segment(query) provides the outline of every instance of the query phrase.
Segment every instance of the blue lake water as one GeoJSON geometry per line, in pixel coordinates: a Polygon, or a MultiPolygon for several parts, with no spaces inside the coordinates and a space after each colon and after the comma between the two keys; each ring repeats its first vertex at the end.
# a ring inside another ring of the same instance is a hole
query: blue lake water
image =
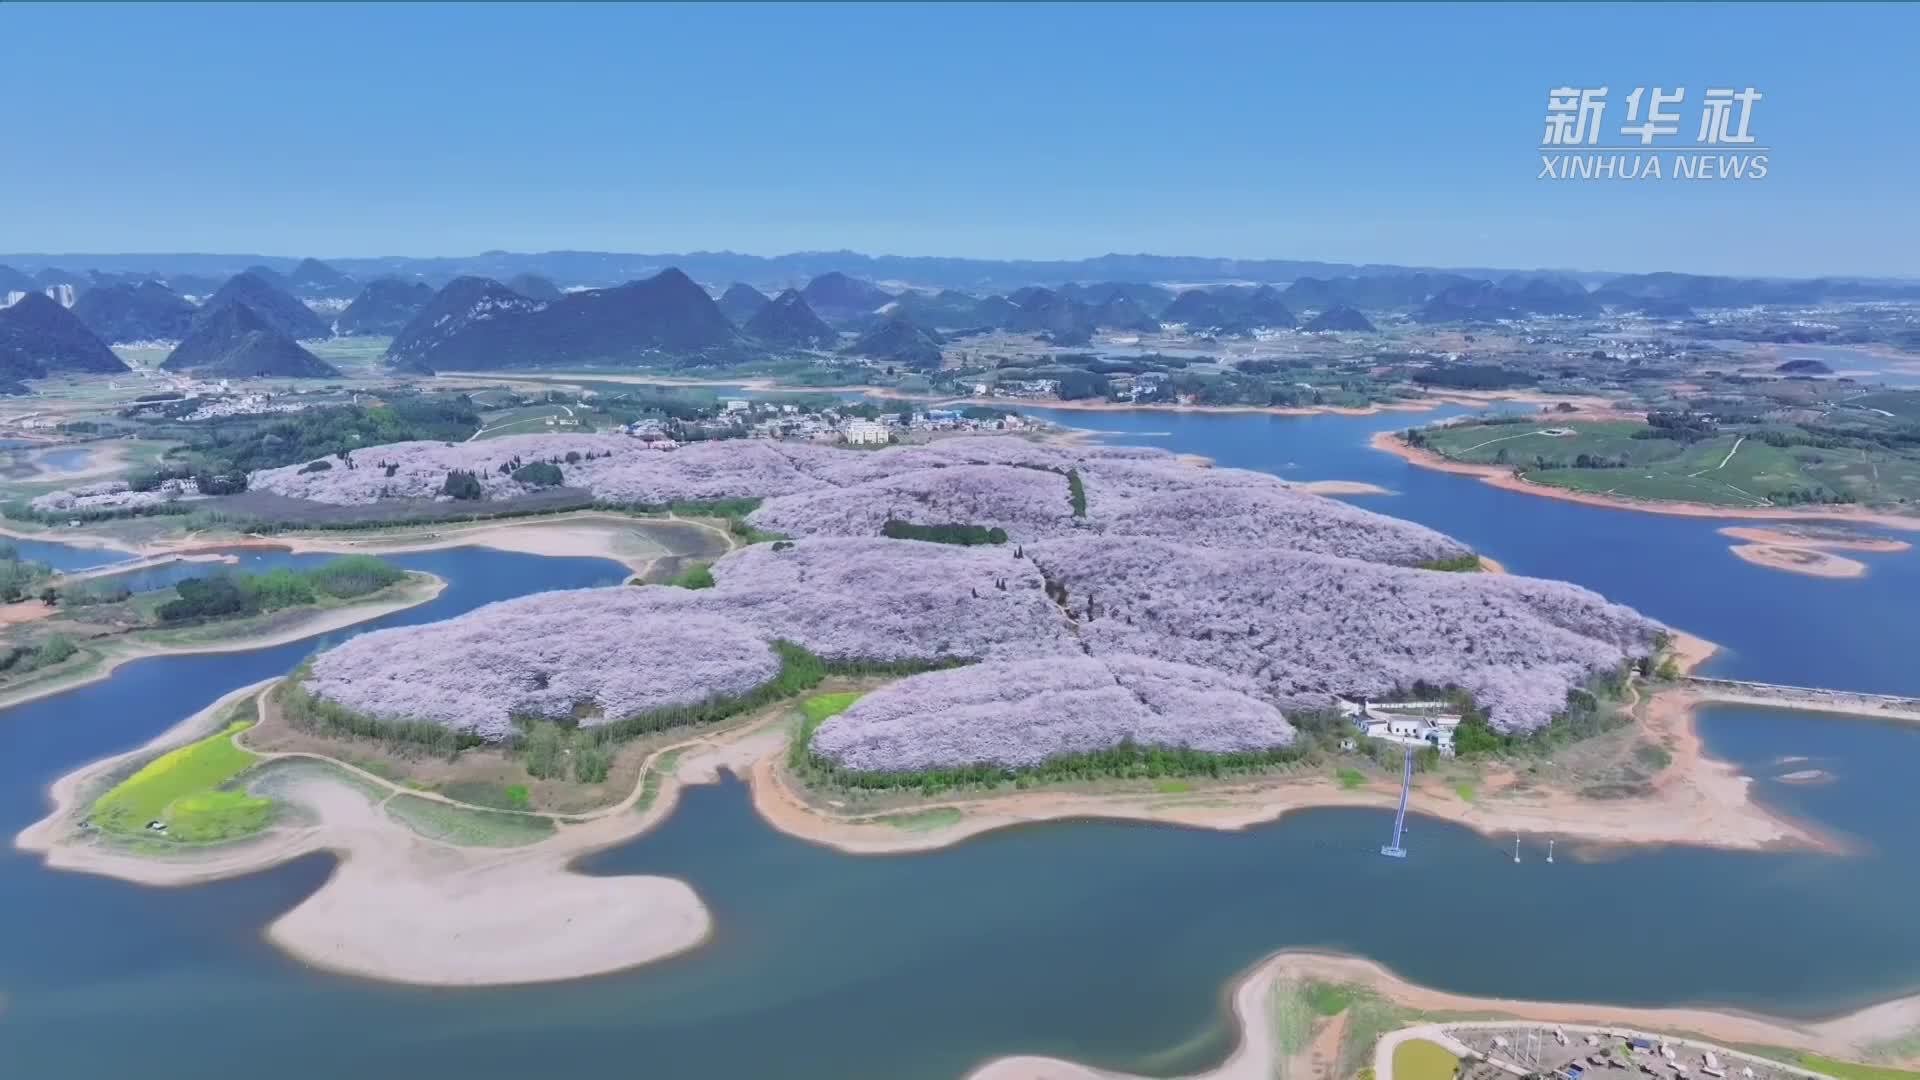
{"type": "Polygon", "coordinates": [[[112,548],[83,546],[43,540],[5,537],[0,537],[0,546],[11,547],[21,559],[46,563],[56,570],[71,571],[101,566],[133,558],[129,553],[112,548]]]}
{"type": "Polygon", "coordinates": [[[86,466],[93,456],[94,450],[88,447],[66,447],[45,451],[37,456],[36,463],[43,469],[57,471],[69,471],[81,469],[86,466]]]}
{"type": "Polygon", "coordinates": [[[1394,494],[1348,498],[1356,505],[1425,524],[1460,539],[1516,573],[1573,581],[1724,647],[1705,670],[1722,676],[1880,692],[1920,694],[1920,666],[1912,661],[1920,635],[1920,549],[1894,554],[1850,554],[1870,564],[1870,574],[1859,579],[1821,579],[1754,566],[1732,555],[1719,527],[1750,522],[1669,516],[1585,505],[1498,489],[1472,477],[1424,469],[1367,445],[1374,432],[1401,429],[1469,411],[1450,407],[1426,413],[1390,413],[1367,417],[1026,410],[1059,423],[1108,432],[1107,441],[1208,455],[1221,465],[1264,470],[1294,481],[1346,479],[1376,484],[1394,494]]]}
{"type": "MultiPolygon", "coordinates": [[[[882,858],[846,856],[777,834],[757,818],[737,781],[694,789],[654,832],[586,860],[589,873],[665,873],[688,880],[716,914],[715,940],[690,954],[630,973],[550,986],[464,991],[408,989],[309,972],[264,944],[258,928],[320,886],[332,863],[325,855],[209,887],[157,890],[49,869],[7,848],[0,857],[0,1075],[207,1077],[267,1068],[298,1080],[364,1075],[753,1077],[947,1079],[996,1054],[1037,1051],[1166,1075],[1217,1062],[1231,1041],[1220,993],[1234,975],[1278,947],[1358,951],[1420,981],[1460,991],[1640,1003],[1709,1002],[1812,1015],[1920,989],[1919,837],[1910,826],[1909,772],[1920,759],[1920,729],[1757,709],[1715,708],[1700,718],[1708,748],[1756,776],[1758,797],[1853,838],[1859,857],[1664,848],[1544,862],[1534,846],[1516,867],[1505,844],[1435,820],[1415,819],[1404,864],[1374,855],[1391,815],[1377,810],[1314,810],[1238,834],[1108,822],[1064,822],[992,834],[940,852],[882,858]],[[1810,766],[1833,774],[1832,784],[1797,787],[1774,778],[1810,766]]],[[[1867,587],[1767,571],[1733,559],[1711,522],[1581,507],[1414,468],[1365,446],[1367,434],[1410,419],[1067,413],[1063,420],[1297,479],[1363,479],[1399,493],[1354,501],[1447,530],[1521,572],[1570,578],[1730,647],[1715,665],[1731,675],[1920,692],[1909,660],[1918,600],[1912,556],[1871,556],[1867,587]]],[[[286,671],[320,644],[313,640],[250,653],[149,659],[125,666],[110,681],[0,712],[0,833],[10,834],[45,812],[44,784],[76,766],[142,742],[230,688],[286,671]]],[[[436,601],[369,626],[433,621],[507,595],[620,580],[618,565],[465,549],[399,557],[452,582],[436,601]]]]}
{"type": "Polygon", "coordinates": [[[1913,360],[1905,361],[1906,366],[1899,366],[1902,362],[1867,348],[1856,347],[1790,344],[1777,347],[1779,354],[1784,360],[1808,358],[1822,361],[1837,374],[1853,373],[1852,377],[1862,383],[1879,383],[1898,388],[1920,387],[1920,373],[1913,369],[1913,360]]]}

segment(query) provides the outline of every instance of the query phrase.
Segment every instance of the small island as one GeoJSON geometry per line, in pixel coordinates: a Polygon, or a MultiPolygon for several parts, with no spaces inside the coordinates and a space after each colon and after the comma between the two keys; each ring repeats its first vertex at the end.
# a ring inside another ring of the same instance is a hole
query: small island
{"type": "Polygon", "coordinates": [[[277,569],[261,573],[236,572],[219,565],[231,558],[205,554],[165,555],[131,560],[128,567],[60,575],[41,565],[5,556],[10,550],[0,546],[0,574],[10,595],[33,592],[1,609],[12,628],[4,657],[0,657],[0,701],[17,702],[54,693],[81,682],[103,678],[126,659],[162,653],[209,652],[259,648],[366,621],[432,599],[445,584],[433,575],[408,571],[370,555],[341,556],[309,569],[277,569]],[[141,587],[144,572],[173,565],[191,567],[204,562],[210,570],[156,587],[141,587]]]}

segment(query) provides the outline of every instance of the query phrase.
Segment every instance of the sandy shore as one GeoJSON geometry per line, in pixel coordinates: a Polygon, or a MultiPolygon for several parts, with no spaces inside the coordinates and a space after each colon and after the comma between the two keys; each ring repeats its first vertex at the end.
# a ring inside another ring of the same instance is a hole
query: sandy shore
{"type": "Polygon", "coordinates": [[[335,631],[431,601],[445,589],[447,582],[439,576],[416,571],[424,580],[403,599],[350,605],[318,611],[296,624],[270,634],[240,637],[227,641],[181,646],[159,645],[123,637],[101,643],[102,659],[84,672],[68,677],[51,679],[14,690],[0,692],[0,709],[65,692],[74,688],[107,679],[119,666],[133,660],[162,655],[187,655],[250,651],[279,645],[335,631]]]}
{"type": "Polygon", "coordinates": [[[1884,526],[1908,530],[1920,530],[1920,517],[1840,508],[1734,508],[1682,502],[1653,502],[1570,490],[1530,482],[1514,476],[1510,467],[1472,464],[1450,460],[1434,452],[1407,446],[1395,431],[1377,432],[1368,440],[1373,448],[1392,453],[1418,466],[1444,472],[1480,477],[1484,482],[1501,489],[1599,507],[1687,517],[1787,521],[1823,521],[1884,526]]]}
{"type": "MultiPolygon", "coordinates": [[[[314,813],[308,827],[277,827],[259,840],[163,859],[129,855],[67,839],[81,789],[128,755],[85,768],[54,785],[54,814],[21,835],[20,846],[44,852],[50,865],[153,884],[184,884],[254,872],[316,850],[336,851],[345,860],[321,891],[269,927],[269,939],[306,963],[370,977],[423,984],[474,985],[565,979],[628,967],[696,946],[711,929],[706,909],[684,883],[658,878],[587,878],[568,869],[577,857],[630,839],[670,816],[684,784],[713,782],[724,768],[748,777],[754,806],[774,828],[849,853],[882,854],[941,848],[987,831],[1040,821],[1100,817],[1225,829],[1245,828],[1309,806],[1393,806],[1398,788],[1385,780],[1350,791],[1325,778],[1271,780],[1178,795],[1134,794],[1107,796],[1040,790],[902,808],[895,815],[946,807],[960,812],[954,823],[923,830],[890,825],[883,815],[837,818],[810,805],[786,784],[780,769],[787,742],[786,706],[774,705],[733,730],[694,736],[655,751],[649,769],[669,750],[677,760],[644,813],[636,812],[645,778],[618,805],[584,815],[554,815],[562,826],[549,838],[515,849],[460,847],[421,838],[378,808],[403,789],[353,766],[327,761],[352,777],[303,777],[282,794],[314,813]]],[[[1664,690],[1645,709],[1646,735],[1669,746],[1674,759],[1644,799],[1597,801],[1532,789],[1502,795],[1503,778],[1491,775],[1473,802],[1428,786],[1415,790],[1413,810],[1503,837],[1516,831],[1598,843],[1837,848],[1811,828],[1768,812],[1748,799],[1749,778],[1704,755],[1690,720],[1698,695],[1664,690]]],[[[184,741],[208,729],[218,708],[245,690],[222,699],[137,754],[184,741]]],[[[1713,652],[1712,644],[1683,635],[1676,646],[1682,666],[1691,669],[1713,652]]],[[[450,802],[436,793],[408,793],[410,797],[450,802]]]]}
{"type": "Polygon", "coordinates": [[[66,580],[123,572],[175,558],[220,558],[215,552],[235,548],[278,548],[298,554],[397,554],[473,546],[542,556],[602,558],[622,563],[639,574],[664,550],[636,550],[650,545],[634,543],[648,525],[670,524],[709,532],[725,550],[737,543],[726,531],[703,521],[668,514],[657,518],[638,518],[589,509],[554,515],[497,521],[424,525],[371,535],[293,533],[271,536],[233,534],[225,537],[194,534],[159,543],[134,545],[115,538],[75,532],[70,534],[17,531],[0,524],[0,536],[122,551],[143,561],[127,565],[74,571],[66,580]]]}
{"type": "MultiPolygon", "coordinates": [[[[1545,1023],[1608,1025],[1705,1038],[1724,1044],[1785,1046],[1853,1060],[1864,1057],[1874,1043],[1907,1035],[1920,1021],[1920,996],[1903,998],[1830,1019],[1808,1022],[1713,1008],[1651,1008],[1465,996],[1411,983],[1381,965],[1357,956],[1286,950],[1267,959],[1239,979],[1231,995],[1231,1011],[1241,1039],[1237,1048],[1219,1067],[1194,1075],[1194,1080],[1267,1080],[1276,1075],[1305,1075],[1282,1070],[1266,1007],[1268,997],[1279,985],[1307,980],[1361,986],[1404,1008],[1438,1014],[1496,1014],[1545,1023]]],[[[1050,1058],[1010,1057],[993,1060],[970,1074],[966,1080],[1122,1080],[1126,1075],[1050,1058]]]]}
{"type": "Polygon", "coordinates": [[[1760,544],[1739,544],[1730,546],[1730,552],[1744,561],[1768,568],[1822,578],[1857,578],[1865,575],[1869,568],[1861,561],[1808,548],[1760,544]]]}
{"type": "Polygon", "coordinates": [[[1749,562],[1775,569],[1828,578],[1856,578],[1867,574],[1869,567],[1861,561],[1831,553],[1835,551],[1854,551],[1880,553],[1897,553],[1910,550],[1912,544],[1902,540],[1821,530],[1819,526],[1786,525],[1779,527],[1730,526],[1718,530],[1721,535],[1746,542],[1729,547],[1733,554],[1749,562]]]}
{"type": "MultiPolygon", "coordinates": [[[[1717,695],[1669,686],[1648,699],[1642,716],[1645,737],[1668,747],[1673,762],[1655,777],[1648,797],[1588,800],[1569,792],[1524,786],[1497,766],[1470,802],[1448,787],[1426,783],[1413,789],[1408,809],[1501,838],[1517,832],[1609,846],[1648,845],[1704,846],[1748,850],[1800,848],[1842,852],[1844,848],[1812,825],[1786,818],[1751,800],[1751,780],[1731,764],[1707,757],[1693,722],[1693,709],[1719,699],[1717,695]]],[[[1185,794],[1128,793],[1108,795],[1039,789],[919,804],[882,815],[838,816],[817,808],[787,783],[777,751],[754,762],[749,775],[755,807],[773,826],[800,838],[852,854],[885,854],[938,849],[995,830],[1040,822],[1079,818],[1106,818],[1235,830],[1275,821],[1292,811],[1320,807],[1393,807],[1399,787],[1384,777],[1352,790],[1325,776],[1257,780],[1185,794]],[[885,818],[934,809],[959,811],[952,823],[910,831],[891,824],[885,818]]],[[[1684,634],[1676,635],[1676,660],[1683,671],[1692,671],[1716,650],[1712,643],[1684,634]]]]}
{"type": "Polygon", "coordinates": [[[711,917],[692,889],[677,879],[653,876],[588,876],[570,869],[577,857],[629,838],[670,812],[672,799],[662,798],[647,816],[632,811],[636,793],[618,807],[559,831],[549,840],[519,848],[460,847],[424,838],[383,812],[383,802],[402,791],[377,777],[337,763],[355,782],[319,775],[291,780],[278,793],[304,810],[312,822],[276,827],[259,838],[161,858],[131,854],[75,838],[73,823],[85,799],[118,767],[210,733],[225,707],[272,684],[270,680],[231,692],[142,747],[90,765],[58,780],[50,790],[53,812],[18,835],[16,847],[43,855],[49,866],[157,886],[183,886],[256,872],[320,850],[335,853],[341,862],[319,891],[266,927],[268,940],[315,967],[391,981],[442,986],[505,985],[576,978],[622,970],[696,947],[711,933],[711,917]]]}
{"type": "Polygon", "coordinates": [[[725,551],[736,542],[724,531],[706,523],[669,515],[654,519],[628,517],[593,511],[530,520],[427,527],[418,532],[353,539],[300,535],[277,537],[262,542],[287,548],[297,553],[384,554],[415,552],[479,545],[498,550],[551,557],[581,557],[602,558],[622,563],[635,573],[643,573],[654,560],[667,553],[663,550],[636,550],[635,538],[650,524],[668,524],[710,532],[725,551]]]}

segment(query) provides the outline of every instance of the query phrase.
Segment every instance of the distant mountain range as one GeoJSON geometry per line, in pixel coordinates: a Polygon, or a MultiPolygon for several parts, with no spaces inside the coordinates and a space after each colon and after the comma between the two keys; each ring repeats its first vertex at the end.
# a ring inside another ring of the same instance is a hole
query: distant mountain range
{"type": "Polygon", "coordinates": [[[195,315],[196,328],[231,304],[243,303],[276,332],[295,340],[326,338],[333,334],[329,325],[308,306],[276,285],[268,274],[257,270],[249,270],[231,278],[207,299],[195,315]]]}
{"type": "Polygon", "coordinates": [[[381,278],[367,284],[335,321],[333,329],[341,334],[394,335],[401,331],[434,297],[435,291],[423,282],[410,282],[392,278],[381,278]]]}
{"type": "Polygon", "coordinates": [[[1253,288],[1231,287],[1209,290],[1190,290],[1180,293],[1159,315],[1161,321],[1184,324],[1189,330],[1226,334],[1245,334],[1257,329],[1286,329],[1296,325],[1295,317],[1278,290],[1268,284],[1253,288]]]}
{"type": "Polygon", "coordinates": [[[764,304],[742,328],[748,335],[773,345],[806,348],[830,348],[838,343],[839,336],[836,331],[816,315],[799,291],[789,289],[764,304]]]}
{"type": "MultiPolygon", "coordinates": [[[[459,276],[483,276],[504,282],[521,273],[537,274],[564,285],[607,286],[650,276],[672,266],[699,280],[714,283],[743,281],[764,289],[794,286],[836,272],[864,280],[962,289],[980,293],[1005,292],[1026,284],[1058,285],[1070,282],[1287,283],[1302,277],[1373,276],[1427,268],[1282,259],[1247,259],[1119,253],[1075,260],[1010,260],[917,256],[869,255],[848,251],[812,251],[763,257],[729,252],[639,253],[564,251],[525,253],[490,251],[475,255],[436,257],[329,257],[327,266],[363,282],[386,275],[443,282],[459,276]]],[[[169,277],[178,274],[225,277],[259,265],[290,276],[302,260],[288,257],[183,253],[179,254],[0,254],[0,262],[26,269],[61,265],[169,277]]],[[[1457,268],[1451,272],[1474,278],[1497,279],[1513,272],[1539,273],[1538,268],[1457,268]]],[[[1615,274],[1566,271],[1592,287],[1615,274]]],[[[808,303],[824,316],[818,298],[808,295],[808,303]]]]}
{"type": "Polygon", "coordinates": [[[186,335],[196,315],[196,307],[159,282],[145,281],[136,285],[119,283],[93,288],[79,295],[72,309],[73,314],[97,336],[108,344],[153,341],[178,341],[186,335]]]}
{"type": "Polygon", "coordinates": [[[285,291],[302,298],[327,298],[342,299],[354,297],[360,288],[353,278],[316,259],[308,258],[298,263],[279,285],[285,291]]]}
{"type": "Polygon", "coordinates": [[[166,370],[189,373],[202,378],[286,377],[311,378],[339,377],[339,371],[313,355],[243,300],[230,300],[195,322],[193,329],[160,366],[166,370]]]}
{"type": "Polygon", "coordinates": [[[755,316],[769,301],[768,297],[752,286],[734,281],[716,301],[722,313],[737,326],[743,326],[755,316]]]}
{"type": "Polygon", "coordinates": [[[504,319],[537,310],[541,304],[515,292],[499,282],[476,276],[464,276],[453,280],[432,297],[395,336],[387,351],[387,359],[396,366],[429,373],[435,369],[436,355],[451,342],[458,340],[472,324],[498,318],[504,319]]]}
{"type": "Polygon", "coordinates": [[[560,299],[562,291],[554,282],[537,274],[523,273],[508,279],[505,283],[507,287],[523,296],[536,301],[545,302],[560,299]]]}
{"type": "Polygon", "coordinates": [[[835,325],[848,325],[869,322],[874,312],[894,299],[894,295],[865,280],[858,279],[838,270],[823,273],[809,280],[800,294],[810,308],[823,319],[835,325]]]}
{"type": "Polygon", "coordinates": [[[886,319],[841,351],[880,362],[922,369],[938,368],[942,361],[942,340],[938,335],[897,316],[886,319]]]}
{"type": "Polygon", "coordinates": [[[121,373],[131,370],[67,308],[42,293],[32,292],[0,311],[0,381],[6,384],[4,392],[17,393],[20,380],[62,373],[121,373]]]}
{"type": "Polygon", "coordinates": [[[669,358],[682,361],[736,345],[740,334],[707,293],[683,273],[669,269],[647,279],[612,288],[572,292],[547,305],[533,302],[495,281],[479,278],[460,278],[443,290],[391,343],[387,356],[394,363],[415,368],[471,370],[638,363],[669,358]]]}
{"type": "MultiPolygon", "coordinates": [[[[675,268],[704,283],[745,282],[763,292],[804,285],[816,291],[802,294],[818,315],[835,324],[873,306],[859,284],[961,290],[981,296],[1042,284],[1096,308],[1110,297],[1066,291],[1099,289],[1104,282],[1135,290],[1165,285],[1270,284],[1283,288],[1282,301],[1292,310],[1320,310],[1339,302],[1363,310],[1419,307],[1451,285],[1486,280],[1511,290],[1508,279],[1547,279],[1632,297],[1710,307],[1920,298],[1920,281],[1835,277],[1812,279],[1749,279],[1673,273],[1633,274],[1512,268],[1433,268],[1278,259],[1248,260],[1143,254],[1112,254],[1080,260],[1005,260],[868,255],[852,252],[805,252],[763,257],[726,252],[663,254],[563,251],[520,253],[493,251],[470,256],[301,259],[235,254],[0,254],[0,291],[24,291],[21,276],[41,286],[70,284],[77,295],[100,284],[158,279],[184,295],[205,295],[213,282],[250,270],[285,292],[311,299],[351,297],[360,283],[388,276],[440,285],[464,275],[508,282],[527,274],[569,287],[610,287],[675,268]]],[[[1151,314],[1165,304],[1135,294],[1134,301],[1151,314]]],[[[727,312],[737,326],[752,316],[727,312]]]]}
{"type": "Polygon", "coordinates": [[[1339,331],[1348,332],[1374,332],[1376,328],[1359,310],[1344,304],[1336,304],[1320,313],[1304,325],[1304,329],[1311,332],[1339,331]]]}

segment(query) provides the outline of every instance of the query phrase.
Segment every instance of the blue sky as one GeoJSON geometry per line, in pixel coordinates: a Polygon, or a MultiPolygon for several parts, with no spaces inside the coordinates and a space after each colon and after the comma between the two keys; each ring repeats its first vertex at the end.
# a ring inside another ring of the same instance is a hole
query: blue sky
{"type": "Polygon", "coordinates": [[[1920,157],[1910,51],[1920,36],[1920,9],[1902,6],[1060,6],[162,6],[29,5],[0,3],[0,252],[239,251],[287,255],[462,254],[486,249],[777,252],[810,249],[997,257],[1072,257],[1119,251],[1380,262],[1797,275],[1851,273],[1920,276],[1920,157]],[[1760,182],[1558,182],[1535,179],[1548,87],[1610,86],[1609,137],[1633,85],[1685,86],[1684,137],[1706,86],[1758,87],[1752,131],[1772,149],[1769,176],[1760,182]]]}

